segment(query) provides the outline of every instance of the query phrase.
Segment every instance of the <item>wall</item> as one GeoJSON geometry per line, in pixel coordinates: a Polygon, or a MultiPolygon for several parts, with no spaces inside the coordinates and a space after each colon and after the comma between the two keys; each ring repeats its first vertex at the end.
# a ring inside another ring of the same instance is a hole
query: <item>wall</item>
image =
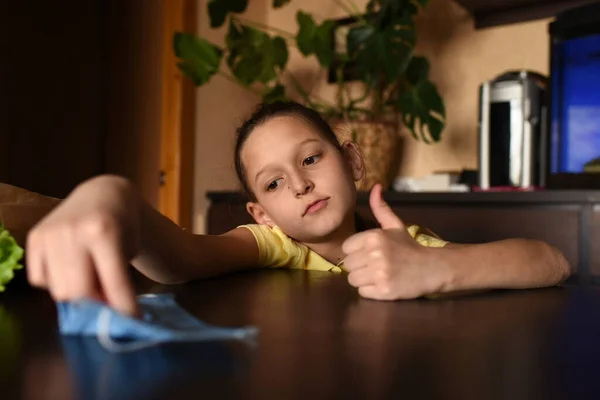
{"type": "MultiPolygon", "coordinates": [[[[242,122],[244,118],[258,102],[258,98],[236,84],[221,76],[215,76],[209,83],[198,90],[196,101],[196,119],[194,196],[193,231],[200,233],[205,231],[205,214],[208,204],[205,192],[213,190],[226,190],[237,189],[233,159],[234,136],[236,127],[242,122]]],[[[199,0],[198,7],[198,34],[219,45],[223,45],[226,27],[216,30],[211,29],[206,11],[208,0],[199,0]]],[[[264,0],[252,0],[245,15],[250,20],[266,23],[270,1],[264,0]]]]}
{"type": "MultiPolygon", "coordinates": [[[[431,76],[444,98],[447,112],[447,125],[440,143],[431,145],[415,142],[406,134],[403,159],[398,175],[421,176],[439,170],[457,170],[476,167],[478,87],[480,83],[510,69],[525,68],[548,74],[548,54],[547,20],[512,25],[475,31],[472,20],[467,12],[454,2],[446,0],[432,0],[429,6],[417,20],[418,38],[417,52],[428,57],[432,65],[431,76]]],[[[237,190],[232,160],[234,129],[258,100],[225,79],[218,77],[198,90],[197,115],[195,209],[195,231],[204,232],[207,201],[204,193],[211,190],[237,190]]],[[[333,99],[335,87],[326,83],[324,70],[319,72],[316,60],[303,58],[292,48],[289,64],[292,71],[309,89],[326,99],[333,99]]],[[[247,17],[292,32],[296,30],[295,14],[301,2],[293,2],[279,10],[271,10],[270,1],[256,0],[247,17]]],[[[341,17],[346,14],[334,3],[317,0],[305,0],[301,4],[303,10],[324,18],[341,17]]],[[[223,33],[209,30],[206,13],[206,0],[200,0],[200,35],[208,34],[217,41],[223,37],[223,33]]],[[[355,2],[362,7],[366,0],[355,2]]]]}
{"type": "Polygon", "coordinates": [[[447,126],[441,143],[431,146],[407,140],[404,163],[401,167],[402,173],[408,175],[422,175],[438,170],[459,170],[465,168],[476,168],[477,160],[477,132],[478,94],[479,86],[483,81],[488,80],[507,70],[516,69],[529,69],[545,74],[549,73],[549,41],[547,33],[548,20],[536,21],[474,31],[473,21],[465,10],[453,2],[445,0],[432,0],[431,7],[418,19],[418,50],[429,58],[432,64],[431,77],[438,87],[445,101],[447,117],[447,126]]]}

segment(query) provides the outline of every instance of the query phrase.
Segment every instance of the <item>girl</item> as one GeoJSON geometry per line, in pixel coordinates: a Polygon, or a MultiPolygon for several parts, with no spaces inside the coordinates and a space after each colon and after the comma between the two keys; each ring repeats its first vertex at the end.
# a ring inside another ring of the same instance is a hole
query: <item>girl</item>
{"type": "Polygon", "coordinates": [[[28,278],[31,284],[48,289],[55,300],[70,300],[85,296],[103,300],[123,313],[137,313],[133,288],[128,280],[127,267],[129,263],[149,278],[161,283],[178,283],[254,267],[286,267],[316,270],[346,270],[348,280],[364,297],[383,300],[408,299],[437,294],[491,288],[527,288],[557,285],[570,275],[570,265],[559,251],[543,242],[519,239],[472,245],[448,243],[432,235],[425,234],[416,226],[405,227],[382,198],[380,186],[373,187],[369,205],[382,228],[358,232],[355,219],[356,190],[354,182],[362,178],[365,170],[359,150],[351,141],[340,144],[331,128],[317,112],[295,103],[278,103],[261,106],[238,130],[235,158],[237,174],[250,199],[246,209],[258,224],[239,227],[222,235],[195,235],[184,231],[142,201],[126,180],[113,176],[101,176],[82,183],[55,209],[35,226],[28,236],[27,249],[28,278]]]}

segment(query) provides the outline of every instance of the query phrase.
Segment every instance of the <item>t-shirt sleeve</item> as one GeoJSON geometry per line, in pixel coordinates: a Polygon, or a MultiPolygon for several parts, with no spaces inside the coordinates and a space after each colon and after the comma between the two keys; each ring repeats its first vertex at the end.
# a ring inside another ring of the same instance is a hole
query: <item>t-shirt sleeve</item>
{"type": "Polygon", "coordinates": [[[308,250],[306,246],[297,243],[290,238],[278,228],[271,228],[265,225],[255,224],[249,224],[245,225],[241,225],[240,228],[245,228],[250,230],[256,239],[259,251],[258,267],[271,267],[275,268],[279,267],[296,268],[302,269],[305,267],[308,250]]]}
{"type": "Polygon", "coordinates": [[[414,238],[416,242],[425,247],[435,247],[440,248],[445,246],[448,242],[439,238],[436,234],[425,229],[417,225],[410,225],[407,229],[410,235],[414,238]]]}

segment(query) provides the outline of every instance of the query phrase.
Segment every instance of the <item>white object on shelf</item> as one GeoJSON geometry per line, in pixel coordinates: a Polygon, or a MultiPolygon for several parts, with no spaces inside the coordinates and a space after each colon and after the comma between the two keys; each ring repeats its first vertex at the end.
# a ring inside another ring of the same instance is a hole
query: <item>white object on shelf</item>
{"type": "Polygon", "coordinates": [[[395,191],[402,192],[466,192],[470,191],[468,185],[455,183],[458,181],[456,174],[444,173],[439,173],[437,174],[432,174],[428,176],[420,178],[410,177],[399,177],[395,179],[392,186],[395,191]]]}

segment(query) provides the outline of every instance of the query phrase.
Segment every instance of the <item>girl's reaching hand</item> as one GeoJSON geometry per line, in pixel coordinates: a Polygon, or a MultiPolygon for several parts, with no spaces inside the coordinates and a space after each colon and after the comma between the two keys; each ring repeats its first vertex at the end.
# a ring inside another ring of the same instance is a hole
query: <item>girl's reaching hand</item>
{"type": "Polygon", "coordinates": [[[57,301],[74,300],[85,297],[105,301],[120,312],[130,315],[138,314],[134,293],[127,271],[129,261],[136,255],[139,247],[139,211],[135,201],[134,192],[127,180],[112,176],[102,176],[88,181],[80,185],[58,206],[32,229],[28,235],[26,247],[26,260],[28,280],[32,285],[49,290],[53,298],[57,301]]]}

